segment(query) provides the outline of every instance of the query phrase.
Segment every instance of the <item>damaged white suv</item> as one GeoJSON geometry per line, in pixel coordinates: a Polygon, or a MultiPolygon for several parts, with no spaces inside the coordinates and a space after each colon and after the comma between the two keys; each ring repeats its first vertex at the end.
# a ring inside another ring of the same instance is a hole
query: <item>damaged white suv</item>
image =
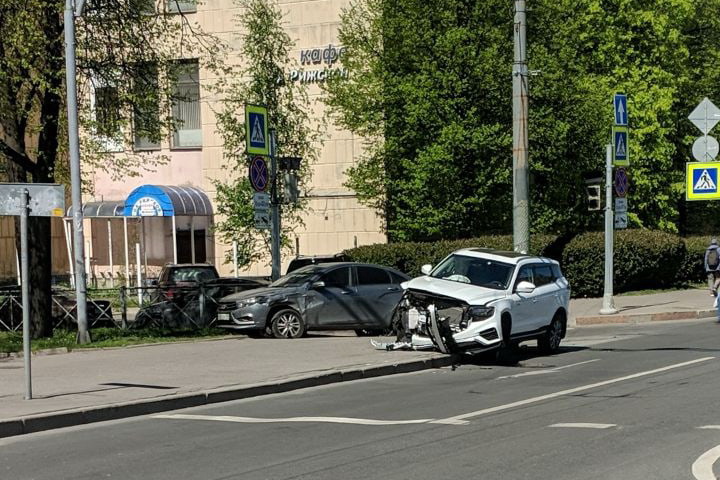
{"type": "Polygon", "coordinates": [[[424,275],[403,284],[405,293],[398,306],[398,342],[394,348],[436,348],[445,353],[467,352],[476,353],[504,346],[510,347],[528,339],[537,339],[539,348],[546,353],[556,352],[565,335],[570,291],[568,283],[562,274],[558,262],[547,258],[489,249],[472,248],[455,251],[433,268],[429,264],[422,267],[424,275]]]}

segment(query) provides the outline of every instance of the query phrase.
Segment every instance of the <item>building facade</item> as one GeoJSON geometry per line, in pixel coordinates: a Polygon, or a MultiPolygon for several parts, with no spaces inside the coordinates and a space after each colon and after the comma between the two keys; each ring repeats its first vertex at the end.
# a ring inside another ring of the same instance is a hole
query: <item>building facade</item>
{"type": "MultiPolygon", "coordinates": [[[[181,119],[181,125],[172,136],[155,143],[133,134],[134,150],[165,155],[169,161],[135,177],[115,179],[107,172],[85,170],[83,174],[92,176],[94,194],[85,198],[87,219],[85,226],[87,261],[86,267],[94,278],[116,280],[126,275],[134,276],[138,263],[147,270],[146,275],[152,276],[155,269],[167,262],[207,262],[215,264],[223,276],[235,274],[232,262],[225,262],[233,245],[223,244],[213,230],[217,211],[213,181],[233,175],[247,175],[247,172],[228,172],[229,161],[223,158],[222,137],[217,131],[214,111],[220,109],[209,88],[216,79],[196,61],[184,59],[185,69],[178,79],[177,88],[184,99],[173,106],[173,115],[181,119]]],[[[385,242],[381,220],[374,211],[360,204],[354,193],[344,186],[346,171],[362,151],[362,139],[329,123],[325,131],[318,161],[310,166],[313,172],[311,186],[306,193],[309,209],[303,217],[305,225],[295,233],[296,254],[307,255],[337,253],[357,245],[385,242]]],[[[313,105],[312,118],[319,119],[324,113],[320,85],[328,74],[348,75],[339,65],[338,58],[342,53],[337,37],[341,9],[349,5],[349,0],[279,0],[286,30],[296,44],[294,55],[299,65],[287,72],[289,81],[306,83],[313,105]]],[[[207,0],[201,4],[178,2],[175,8],[183,8],[189,19],[228,44],[232,52],[229,62],[248,61],[238,57],[241,42],[236,19],[243,11],[231,0],[207,0]]],[[[238,273],[253,275],[269,275],[269,259],[238,273]]],[[[101,117],[106,93],[102,86],[95,88],[93,104],[101,117]]],[[[126,149],[109,141],[105,143],[109,151],[126,149]]],[[[282,272],[293,256],[284,254],[282,272]]]]}

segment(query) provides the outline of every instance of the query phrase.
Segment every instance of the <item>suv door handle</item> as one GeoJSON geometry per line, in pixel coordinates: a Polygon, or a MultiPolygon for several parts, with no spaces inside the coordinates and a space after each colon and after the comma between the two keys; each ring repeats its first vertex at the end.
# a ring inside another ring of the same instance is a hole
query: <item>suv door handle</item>
{"type": "Polygon", "coordinates": [[[398,287],[388,287],[387,290],[390,291],[400,291],[400,288],[398,287]]]}

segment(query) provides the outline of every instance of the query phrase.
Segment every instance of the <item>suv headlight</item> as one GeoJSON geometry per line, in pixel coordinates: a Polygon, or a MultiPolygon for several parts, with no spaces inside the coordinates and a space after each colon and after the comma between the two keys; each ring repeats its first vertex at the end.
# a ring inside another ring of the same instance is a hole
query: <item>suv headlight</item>
{"type": "Polygon", "coordinates": [[[468,316],[471,321],[474,321],[486,319],[490,317],[494,314],[494,307],[480,306],[470,306],[468,309],[468,316]]]}
{"type": "Polygon", "coordinates": [[[259,296],[257,297],[251,297],[246,299],[240,300],[236,302],[236,307],[238,308],[242,308],[250,306],[259,303],[266,303],[267,299],[266,297],[259,296]]]}

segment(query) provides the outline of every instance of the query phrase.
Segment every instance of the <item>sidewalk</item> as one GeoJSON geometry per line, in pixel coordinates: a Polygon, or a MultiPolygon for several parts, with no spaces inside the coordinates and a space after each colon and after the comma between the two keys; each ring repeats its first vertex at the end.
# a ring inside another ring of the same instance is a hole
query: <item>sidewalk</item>
{"type": "Polygon", "coordinates": [[[645,295],[623,295],[614,297],[615,308],[619,311],[614,315],[600,315],[599,311],[602,306],[602,298],[584,299],[575,299],[570,301],[569,326],[575,326],[605,324],[637,323],[642,322],[692,319],[712,317],[716,317],[716,310],[713,306],[714,299],[707,289],[690,289],[645,295]]]}
{"type": "MultiPolygon", "coordinates": [[[[0,437],[127,417],[262,395],[333,383],[448,366],[452,361],[451,357],[436,352],[388,352],[373,350],[368,339],[356,337],[353,333],[337,333],[332,335],[316,335],[296,340],[252,339],[240,335],[218,340],[140,346],[103,350],[91,349],[48,355],[34,355],[32,359],[33,400],[24,400],[24,371],[22,358],[0,359],[0,437]]],[[[602,299],[571,300],[569,326],[703,318],[716,315],[712,305],[713,299],[707,291],[698,289],[637,296],[615,296],[618,315],[599,316],[602,299]]]]}

